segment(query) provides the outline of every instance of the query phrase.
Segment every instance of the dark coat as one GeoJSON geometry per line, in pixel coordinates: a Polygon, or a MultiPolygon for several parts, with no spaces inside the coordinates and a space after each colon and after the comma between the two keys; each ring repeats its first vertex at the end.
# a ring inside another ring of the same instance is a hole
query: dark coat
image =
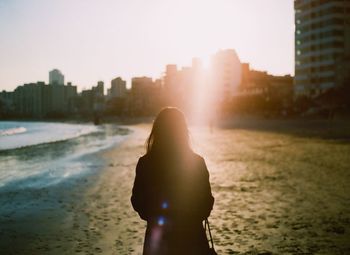
{"type": "Polygon", "coordinates": [[[212,209],[214,201],[211,191],[209,180],[209,174],[204,159],[191,151],[186,156],[181,158],[152,156],[147,154],[139,159],[136,169],[136,175],[131,200],[133,207],[137,211],[141,218],[147,221],[147,226],[144,245],[144,255],[157,255],[180,254],[184,255],[207,254],[208,244],[202,223],[209,215],[212,209]]]}

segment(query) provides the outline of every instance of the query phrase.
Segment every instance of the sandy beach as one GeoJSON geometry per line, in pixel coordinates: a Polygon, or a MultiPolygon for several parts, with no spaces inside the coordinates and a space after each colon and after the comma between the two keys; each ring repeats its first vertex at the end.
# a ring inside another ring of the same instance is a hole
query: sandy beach
{"type": "MultiPolygon", "coordinates": [[[[341,140],[305,137],[281,132],[226,127],[216,128],[211,133],[207,127],[195,127],[191,129],[193,149],[204,157],[208,166],[215,203],[210,219],[216,248],[219,254],[350,254],[350,144],[348,140],[341,140]]],[[[0,254],[141,254],[145,228],[145,224],[132,209],[130,199],[137,159],[144,153],[144,142],[151,128],[149,124],[128,126],[133,132],[121,144],[100,154],[105,163],[95,165],[97,170],[95,174],[59,185],[38,189],[25,189],[14,192],[1,192],[0,197],[2,204],[0,216],[0,254]]]]}

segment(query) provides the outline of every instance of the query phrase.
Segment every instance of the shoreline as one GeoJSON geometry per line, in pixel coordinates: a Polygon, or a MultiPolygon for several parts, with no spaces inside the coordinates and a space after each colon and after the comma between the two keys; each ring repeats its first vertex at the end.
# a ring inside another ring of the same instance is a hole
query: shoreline
{"type": "MultiPolygon", "coordinates": [[[[109,162],[102,156],[110,150],[118,150],[121,145],[129,137],[125,137],[122,141],[104,149],[87,156],[97,159],[93,166],[93,170],[71,177],[68,179],[48,186],[38,187],[26,187],[12,188],[12,185],[4,187],[0,189],[0,199],[2,206],[0,210],[0,251],[9,254],[74,254],[78,252],[76,246],[77,238],[83,234],[77,232],[77,226],[84,226],[84,233],[89,232],[95,233],[93,229],[90,230],[86,221],[87,217],[82,206],[87,192],[95,185],[103,171],[110,166],[109,162]]],[[[20,148],[21,151],[28,148],[20,148]]],[[[94,251],[90,254],[97,254],[94,251]]],[[[128,131],[130,135],[133,131],[128,131]]]]}
{"type": "MultiPolygon", "coordinates": [[[[17,148],[0,150],[0,193],[3,189],[20,188],[27,187],[38,188],[51,185],[72,178],[78,178],[93,171],[94,165],[100,161],[100,153],[116,146],[130,134],[129,129],[112,124],[107,124],[94,131],[78,135],[70,138],[60,137],[49,138],[48,141],[32,145],[24,146],[17,148]],[[58,141],[50,141],[56,138],[62,138],[58,141]]],[[[22,139],[22,133],[14,140],[22,139]]],[[[25,137],[31,137],[31,130],[25,137]]],[[[74,126],[73,130],[78,129],[74,126]]]]}

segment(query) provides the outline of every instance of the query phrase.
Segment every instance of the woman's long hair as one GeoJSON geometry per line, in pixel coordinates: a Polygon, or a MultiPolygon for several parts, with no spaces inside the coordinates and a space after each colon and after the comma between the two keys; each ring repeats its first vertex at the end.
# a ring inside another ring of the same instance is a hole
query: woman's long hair
{"type": "Polygon", "coordinates": [[[150,134],[146,142],[146,148],[147,154],[158,154],[165,155],[169,153],[181,154],[183,152],[187,152],[190,148],[189,137],[189,133],[184,115],[180,110],[174,107],[167,107],[162,109],[154,120],[152,129],[150,134]]]}

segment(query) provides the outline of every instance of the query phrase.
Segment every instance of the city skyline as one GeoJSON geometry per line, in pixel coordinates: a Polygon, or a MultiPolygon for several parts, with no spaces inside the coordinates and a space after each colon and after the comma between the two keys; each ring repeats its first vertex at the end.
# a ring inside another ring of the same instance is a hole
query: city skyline
{"type": "Polygon", "coordinates": [[[211,56],[221,49],[231,48],[236,50],[241,62],[249,62],[254,69],[267,71],[273,74],[294,74],[294,22],[293,1],[283,1],[269,0],[262,3],[258,1],[219,1],[203,3],[179,1],[175,3],[168,1],[150,1],[143,3],[137,0],[123,3],[119,1],[87,2],[50,1],[50,3],[42,1],[0,1],[0,10],[1,47],[0,56],[0,89],[11,91],[21,84],[41,80],[48,81],[47,71],[57,68],[65,74],[66,80],[77,84],[79,92],[85,88],[89,88],[100,79],[107,84],[115,77],[121,76],[130,84],[131,78],[137,76],[160,77],[166,64],[176,64],[180,66],[189,66],[193,57],[200,57],[207,67],[211,56]]]}

